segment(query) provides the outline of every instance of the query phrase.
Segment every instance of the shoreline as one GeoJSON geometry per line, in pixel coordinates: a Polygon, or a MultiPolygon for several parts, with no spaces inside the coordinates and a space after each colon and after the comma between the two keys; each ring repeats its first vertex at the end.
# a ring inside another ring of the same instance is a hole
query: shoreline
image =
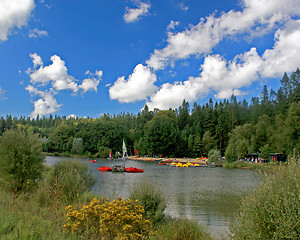
{"type": "Polygon", "coordinates": [[[185,158],[163,158],[147,157],[132,156],[128,157],[129,160],[146,161],[152,161],[169,162],[187,163],[189,162],[192,163],[203,164],[207,164],[207,159],[203,159],[185,158]]]}

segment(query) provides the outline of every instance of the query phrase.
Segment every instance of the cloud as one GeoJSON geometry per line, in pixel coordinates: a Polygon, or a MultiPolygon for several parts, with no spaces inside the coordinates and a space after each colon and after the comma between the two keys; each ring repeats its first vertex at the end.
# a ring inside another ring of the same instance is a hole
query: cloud
{"type": "Polygon", "coordinates": [[[109,95],[111,99],[117,99],[119,102],[124,103],[133,102],[147,99],[147,97],[153,94],[158,88],[154,84],[157,80],[156,75],[147,67],[140,64],[135,67],[135,68],[132,74],[126,80],[124,76],[117,79],[113,86],[110,87],[109,91],[109,95]]]}
{"type": "Polygon", "coordinates": [[[30,54],[30,56],[32,59],[34,66],[35,69],[37,66],[42,66],[43,64],[43,62],[40,56],[35,53],[34,54],[30,54]]]}
{"type": "Polygon", "coordinates": [[[168,34],[167,45],[165,48],[159,50],[155,49],[146,63],[152,68],[156,70],[165,68],[169,64],[179,59],[184,59],[189,57],[192,55],[200,55],[210,53],[213,47],[217,45],[225,36],[233,36],[237,34],[242,34],[246,32],[250,34],[259,32],[264,33],[268,30],[272,29],[275,25],[287,21],[293,16],[299,16],[300,12],[300,7],[299,0],[272,0],[274,1],[266,0],[255,1],[251,0],[243,0],[242,3],[243,11],[236,11],[232,10],[222,14],[218,17],[211,15],[205,18],[201,18],[200,22],[196,25],[189,28],[181,32],[168,34]]]}
{"type": "Polygon", "coordinates": [[[295,71],[296,68],[299,67],[300,59],[300,47],[299,43],[300,35],[300,20],[291,20],[286,24],[285,28],[277,30],[275,34],[275,43],[273,48],[265,51],[262,57],[264,64],[261,73],[263,77],[277,77],[281,76],[285,72],[290,72],[295,71]]]}
{"type": "Polygon", "coordinates": [[[1,0],[0,3],[0,41],[6,41],[11,32],[14,27],[20,28],[28,23],[27,22],[27,21],[31,13],[35,6],[34,4],[34,0],[1,0]]]}
{"type": "Polygon", "coordinates": [[[1,85],[0,87],[0,101],[4,99],[5,99],[5,93],[6,91],[1,88],[1,85]]]}
{"type": "Polygon", "coordinates": [[[70,90],[75,93],[82,88],[84,92],[88,91],[93,90],[97,91],[97,87],[99,83],[102,76],[102,71],[98,71],[94,74],[88,74],[92,77],[84,79],[81,85],[78,85],[78,80],[68,74],[68,71],[64,61],[57,55],[53,55],[50,59],[53,63],[47,66],[43,66],[43,63],[40,57],[36,53],[29,55],[33,58],[34,67],[40,66],[39,69],[34,69],[28,68],[27,72],[30,76],[30,82],[34,84],[46,85],[50,83],[53,88],[58,91],[66,90],[70,90]]]}
{"type": "Polygon", "coordinates": [[[178,6],[181,10],[186,11],[188,11],[189,7],[184,5],[184,3],[179,3],[178,6]]]}
{"type": "Polygon", "coordinates": [[[146,2],[142,2],[141,0],[136,0],[135,3],[136,1],[137,8],[130,8],[126,7],[126,11],[123,17],[126,23],[130,23],[135,22],[139,20],[141,16],[144,16],[148,14],[151,6],[150,3],[146,2]]]}
{"type": "Polygon", "coordinates": [[[150,97],[150,101],[146,103],[151,111],[155,108],[164,109],[179,107],[182,103],[183,99],[192,102],[212,92],[216,92],[215,97],[219,99],[229,98],[233,93],[237,96],[246,94],[240,89],[249,86],[254,82],[264,78],[269,78],[280,77],[285,72],[292,72],[299,66],[300,58],[300,48],[299,44],[300,34],[300,20],[290,20],[279,30],[275,31],[275,42],[272,49],[267,49],[260,57],[255,47],[242,54],[237,55],[233,60],[227,60],[220,55],[216,54],[206,56],[201,67],[201,71],[198,77],[189,77],[185,82],[177,82],[173,84],[167,83],[162,85],[158,91],[150,97]]]}
{"type": "Polygon", "coordinates": [[[75,114],[71,114],[67,116],[67,119],[73,118],[74,119],[78,118],[77,117],[75,114]]]}
{"type": "MultiPolygon", "coordinates": [[[[63,90],[72,90],[73,92],[77,92],[78,90],[78,86],[75,79],[72,76],[68,75],[66,65],[65,67],[65,62],[58,56],[57,55],[53,55],[50,59],[52,62],[52,64],[48,66],[42,67],[44,66],[40,66],[40,68],[36,70],[33,70],[31,74],[30,75],[30,81],[35,84],[38,83],[42,83],[40,84],[45,85],[51,82],[52,86],[58,91],[63,90]]],[[[33,59],[33,64],[35,60],[36,60],[37,56],[36,55],[33,59]]],[[[28,72],[32,71],[28,68],[28,72]]]]}
{"type": "Polygon", "coordinates": [[[56,100],[51,94],[47,95],[43,98],[41,98],[34,102],[34,110],[31,114],[31,117],[36,118],[38,114],[40,116],[52,114],[60,110],[60,107],[63,105],[58,104],[56,100]]]}
{"type": "Polygon", "coordinates": [[[97,88],[99,84],[101,77],[102,79],[103,72],[101,71],[96,71],[96,73],[95,74],[87,73],[90,77],[91,78],[85,78],[82,83],[79,87],[82,89],[84,93],[88,91],[93,90],[96,92],[97,92],[97,88]]]}
{"type": "Polygon", "coordinates": [[[48,32],[44,30],[40,30],[36,28],[31,30],[30,30],[28,34],[29,37],[31,38],[35,38],[44,36],[48,36],[48,32]]]}
{"type": "Polygon", "coordinates": [[[170,31],[176,29],[174,28],[180,24],[180,22],[179,21],[175,21],[171,20],[170,24],[167,26],[167,30],[170,31]]]}
{"type": "Polygon", "coordinates": [[[58,111],[62,105],[57,103],[56,99],[53,97],[61,91],[66,90],[76,93],[81,90],[83,94],[89,91],[93,91],[97,92],[97,88],[103,75],[103,71],[97,71],[93,73],[86,71],[87,78],[83,79],[81,84],[79,84],[79,80],[68,74],[68,70],[64,62],[58,55],[54,55],[49,59],[53,62],[47,66],[43,66],[43,62],[41,58],[38,54],[34,53],[35,54],[29,54],[33,61],[34,69],[28,68],[26,72],[30,77],[30,81],[31,85],[28,85],[25,89],[33,96],[38,96],[41,98],[34,102],[34,110],[30,115],[34,117],[39,114],[40,116],[49,114],[58,111]]]}
{"type": "Polygon", "coordinates": [[[54,113],[58,111],[62,105],[57,103],[56,99],[54,97],[55,93],[51,88],[50,91],[43,91],[39,90],[33,86],[32,85],[28,85],[25,89],[33,96],[37,96],[40,98],[35,101],[34,102],[34,110],[31,114],[31,118],[36,118],[38,114],[39,116],[48,115],[54,113]]]}
{"type": "Polygon", "coordinates": [[[239,88],[250,85],[259,78],[257,71],[260,66],[262,61],[258,55],[256,49],[252,48],[251,50],[243,54],[237,56],[231,61],[227,61],[219,55],[215,55],[207,56],[201,66],[202,71],[199,77],[189,77],[185,82],[177,82],[174,84],[167,83],[162,85],[159,90],[155,94],[151,96],[150,101],[146,103],[151,111],[155,108],[164,109],[175,108],[179,107],[184,99],[190,102],[193,102],[202,97],[206,97],[211,92],[216,92],[215,98],[223,99],[230,97],[233,93],[236,95],[240,95],[244,93],[239,88]]]}

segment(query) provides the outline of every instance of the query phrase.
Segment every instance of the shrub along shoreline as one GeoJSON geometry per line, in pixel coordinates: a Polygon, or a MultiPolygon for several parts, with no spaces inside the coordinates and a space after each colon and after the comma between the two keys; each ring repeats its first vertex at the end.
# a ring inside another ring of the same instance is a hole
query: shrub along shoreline
{"type": "MultiPolygon", "coordinates": [[[[171,218],[164,215],[166,205],[163,193],[147,182],[141,183],[133,188],[128,199],[106,199],[89,192],[95,182],[86,165],[75,161],[62,161],[50,167],[42,165],[41,149],[38,141],[32,136],[16,131],[8,131],[0,139],[0,239],[155,239],[159,240],[172,239],[208,240],[213,238],[198,224],[189,220],[171,218]]],[[[300,239],[300,165],[295,157],[289,159],[287,163],[273,166],[271,173],[266,171],[264,180],[260,185],[241,200],[241,206],[235,217],[231,227],[232,239],[300,239]]]]}

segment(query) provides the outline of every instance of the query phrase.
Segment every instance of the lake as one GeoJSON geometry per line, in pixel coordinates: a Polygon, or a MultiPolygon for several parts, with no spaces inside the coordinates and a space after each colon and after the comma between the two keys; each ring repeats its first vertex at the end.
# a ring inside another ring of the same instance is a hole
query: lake
{"type": "MultiPolygon", "coordinates": [[[[181,168],[160,165],[156,162],[150,162],[126,160],[125,163],[126,167],[135,167],[144,169],[144,173],[123,173],[101,172],[97,171],[97,167],[106,166],[110,167],[117,162],[106,159],[97,159],[97,163],[89,163],[90,159],[82,158],[76,158],[76,160],[86,163],[97,181],[92,191],[105,197],[114,198],[112,197],[120,196],[127,199],[131,187],[144,181],[152,182],[163,191],[167,200],[166,214],[176,217],[187,218],[197,221],[201,225],[206,227],[208,231],[215,235],[225,235],[228,231],[228,224],[233,214],[238,208],[240,198],[257,186],[261,179],[256,173],[250,170],[201,167],[181,168]]],[[[46,163],[51,165],[63,159],[71,159],[66,158],[47,156],[46,163]]]]}

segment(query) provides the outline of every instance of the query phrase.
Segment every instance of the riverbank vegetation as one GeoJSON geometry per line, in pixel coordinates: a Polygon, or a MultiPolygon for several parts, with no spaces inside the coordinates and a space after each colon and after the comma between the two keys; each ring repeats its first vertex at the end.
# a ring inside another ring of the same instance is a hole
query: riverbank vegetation
{"type": "MultiPolygon", "coordinates": [[[[26,133],[13,130],[8,130],[0,139],[0,167],[1,171],[0,180],[0,239],[7,239],[129,239],[165,239],[169,236],[166,230],[169,223],[181,226],[175,233],[179,236],[192,236],[193,232],[185,230],[194,226],[195,236],[188,239],[198,239],[199,233],[210,236],[201,229],[195,228],[195,224],[188,220],[182,226],[181,220],[167,219],[163,213],[166,207],[165,201],[162,193],[146,182],[138,186],[133,187],[129,199],[108,199],[89,193],[96,180],[88,170],[87,165],[79,162],[62,160],[51,167],[47,166],[39,167],[43,160],[41,149],[37,136],[30,135],[26,133]],[[35,178],[30,178],[26,173],[26,169],[34,173],[35,178]],[[27,143],[25,150],[23,144],[29,139],[27,143]],[[31,184],[32,180],[36,184],[31,184]],[[11,180],[12,184],[8,184],[11,180]]],[[[178,236],[172,239],[183,239],[178,236]]]]}
{"type": "Polygon", "coordinates": [[[187,157],[191,158],[203,156],[208,156],[210,150],[218,150],[221,156],[225,156],[228,163],[246,157],[247,153],[259,153],[261,158],[267,158],[271,152],[282,153],[286,155],[291,155],[293,151],[298,152],[300,148],[300,70],[298,69],[289,76],[285,74],[280,80],[281,86],[276,92],[265,85],[259,93],[257,97],[253,97],[249,103],[245,100],[238,101],[234,95],[228,100],[213,102],[211,98],[205,105],[194,104],[190,110],[190,104],[184,100],[180,108],[161,111],[157,109],[150,111],[146,104],[143,110],[136,115],[125,113],[114,115],[105,114],[99,118],[94,119],[88,118],[70,118],[50,115],[46,117],[37,116],[35,119],[22,117],[18,118],[8,115],[0,118],[0,136],[8,129],[24,130],[28,133],[37,134],[43,143],[43,151],[55,155],[61,154],[66,155],[75,154],[90,157],[108,157],[110,150],[117,156],[121,152],[123,139],[125,140],[129,153],[152,156],[157,155],[173,157],[187,157]]]}
{"type": "Polygon", "coordinates": [[[232,226],[231,230],[234,234],[234,239],[300,239],[300,165],[295,158],[291,158],[287,164],[282,164],[274,168],[272,172],[268,174],[259,186],[242,199],[240,209],[232,226]]]}
{"type": "MultiPolygon", "coordinates": [[[[40,152],[42,146],[37,144],[37,137],[9,129],[0,139],[0,168],[5,174],[0,174],[0,238],[7,239],[156,239],[192,239],[213,239],[205,230],[196,223],[185,219],[174,219],[164,215],[166,204],[162,193],[146,182],[133,188],[129,199],[106,199],[89,192],[95,181],[85,165],[72,161],[62,161],[51,167],[39,167],[41,154],[37,155],[30,150],[34,149],[40,152]],[[27,170],[21,167],[24,163],[28,169],[34,169],[34,179],[30,178],[25,174],[27,170]],[[29,140],[28,149],[24,151],[21,139],[29,140]],[[12,166],[20,167],[21,171],[13,167],[5,168],[7,162],[13,162],[12,166]],[[19,133],[21,137],[18,141],[12,141],[19,133]],[[9,181],[18,182],[11,184],[5,184],[9,181]]],[[[300,191],[300,165],[295,159],[290,159],[288,163],[277,166],[266,177],[262,184],[242,200],[241,207],[232,226],[233,239],[299,239],[300,191]]]]}

